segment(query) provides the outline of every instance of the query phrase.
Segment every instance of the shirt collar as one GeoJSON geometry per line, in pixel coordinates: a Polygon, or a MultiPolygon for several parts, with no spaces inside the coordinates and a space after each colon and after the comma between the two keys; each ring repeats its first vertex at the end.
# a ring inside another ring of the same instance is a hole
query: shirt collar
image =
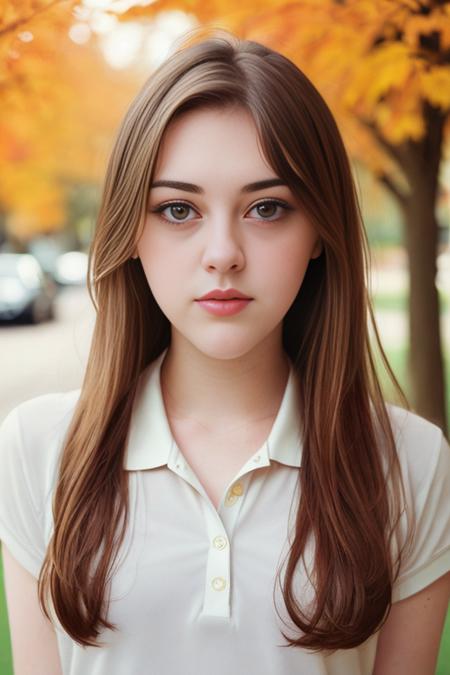
{"type": "MultiPolygon", "coordinates": [[[[125,470],[140,470],[156,468],[168,464],[172,447],[174,441],[168,421],[161,390],[160,377],[161,366],[168,348],[166,348],[158,357],[147,366],[141,374],[133,406],[124,464],[125,470]]],[[[290,370],[287,383],[277,415],[265,444],[269,459],[294,467],[301,467],[301,438],[298,381],[291,362],[289,361],[290,370]]]]}

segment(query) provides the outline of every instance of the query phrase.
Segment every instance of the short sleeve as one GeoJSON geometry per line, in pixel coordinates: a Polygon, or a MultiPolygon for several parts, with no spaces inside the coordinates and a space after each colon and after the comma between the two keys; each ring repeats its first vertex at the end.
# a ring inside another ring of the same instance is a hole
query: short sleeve
{"type": "Polygon", "coordinates": [[[404,599],[418,592],[429,585],[450,570],[450,447],[440,428],[426,422],[418,432],[417,437],[409,441],[415,445],[415,450],[409,464],[409,477],[413,510],[416,520],[416,526],[411,545],[402,564],[399,576],[394,584],[392,600],[394,602],[404,599]],[[430,433],[423,433],[424,427],[430,433]]]}
{"type": "Polygon", "coordinates": [[[23,442],[20,425],[18,406],[9,413],[0,426],[0,539],[18,562],[37,579],[45,554],[43,517],[33,495],[32,485],[33,467],[25,461],[23,442]]]}

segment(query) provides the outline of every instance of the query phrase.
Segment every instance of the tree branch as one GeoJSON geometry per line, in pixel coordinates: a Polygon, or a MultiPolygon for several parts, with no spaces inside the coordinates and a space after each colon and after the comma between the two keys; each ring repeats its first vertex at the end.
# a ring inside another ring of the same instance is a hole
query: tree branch
{"type": "Polygon", "coordinates": [[[384,173],[378,176],[379,181],[386,186],[391,193],[398,201],[403,209],[406,205],[408,201],[408,195],[395,184],[391,177],[388,174],[384,173]]]}
{"type": "Polygon", "coordinates": [[[15,31],[16,29],[29,22],[33,19],[38,15],[46,11],[57,4],[59,4],[62,2],[67,2],[67,0],[52,0],[48,4],[40,7],[30,14],[24,17],[19,18],[4,26],[0,30],[0,38],[8,33],[15,31]]]}
{"type": "Polygon", "coordinates": [[[402,167],[404,159],[399,147],[391,144],[384,137],[380,132],[377,126],[373,121],[363,117],[357,116],[358,121],[370,131],[376,140],[379,145],[402,167]]]}

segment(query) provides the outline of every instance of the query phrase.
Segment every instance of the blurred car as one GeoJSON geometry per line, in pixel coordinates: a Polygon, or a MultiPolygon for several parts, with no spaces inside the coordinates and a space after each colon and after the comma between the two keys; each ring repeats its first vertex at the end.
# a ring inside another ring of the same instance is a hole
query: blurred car
{"type": "Polygon", "coordinates": [[[56,293],[56,286],[43,271],[39,263],[31,254],[0,253],[0,321],[24,321],[28,323],[35,323],[54,318],[54,300],[56,293]]]}
{"type": "Polygon", "coordinates": [[[58,256],[54,265],[53,276],[57,284],[62,286],[75,285],[82,285],[86,284],[88,269],[88,257],[86,253],[79,251],[68,251],[58,256]]]}

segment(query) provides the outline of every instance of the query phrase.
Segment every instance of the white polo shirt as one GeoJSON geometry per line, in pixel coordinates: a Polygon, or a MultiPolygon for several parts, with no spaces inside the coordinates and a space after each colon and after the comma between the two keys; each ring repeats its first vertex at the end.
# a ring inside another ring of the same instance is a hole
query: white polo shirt
{"type": "MultiPolygon", "coordinates": [[[[64,675],[248,675],[255,672],[259,675],[372,675],[378,633],[355,649],[314,653],[294,647],[287,647],[280,630],[293,637],[298,634],[285,609],[276,573],[287,553],[288,531],[292,539],[302,448],[298,420],[296,376],[292,368],[278,413],[267,440],[245,463],[228,484],[217,512],[171,435],[162,398],[159,375],[166,350],[144,370],[133,411],[125,461],[130,490],[130,524],[113,575],[108,618],[119,630],[101,632],[102,648],[80,647],[57,625],[57,637],[64,675]]],[[[19,562],[37,578],[52,530],[51,502],[62,442],[80,392],[76,391],[38,396],[14,408],[0,427],[0,538],[19,562]]],[[[392,594],[396,602],[421,590],[450,569],[450,448],[438,427],[420,417],[389,404],[397,436],[397,443],[408,494],[417,517],[417,535],[392,594]]],[[[312,597],[305,570],[299,566],[295,586],[300,602],[312,597]]],[[[404,521],[398,527],[398,543],[404,536],[404,521]]]]}

